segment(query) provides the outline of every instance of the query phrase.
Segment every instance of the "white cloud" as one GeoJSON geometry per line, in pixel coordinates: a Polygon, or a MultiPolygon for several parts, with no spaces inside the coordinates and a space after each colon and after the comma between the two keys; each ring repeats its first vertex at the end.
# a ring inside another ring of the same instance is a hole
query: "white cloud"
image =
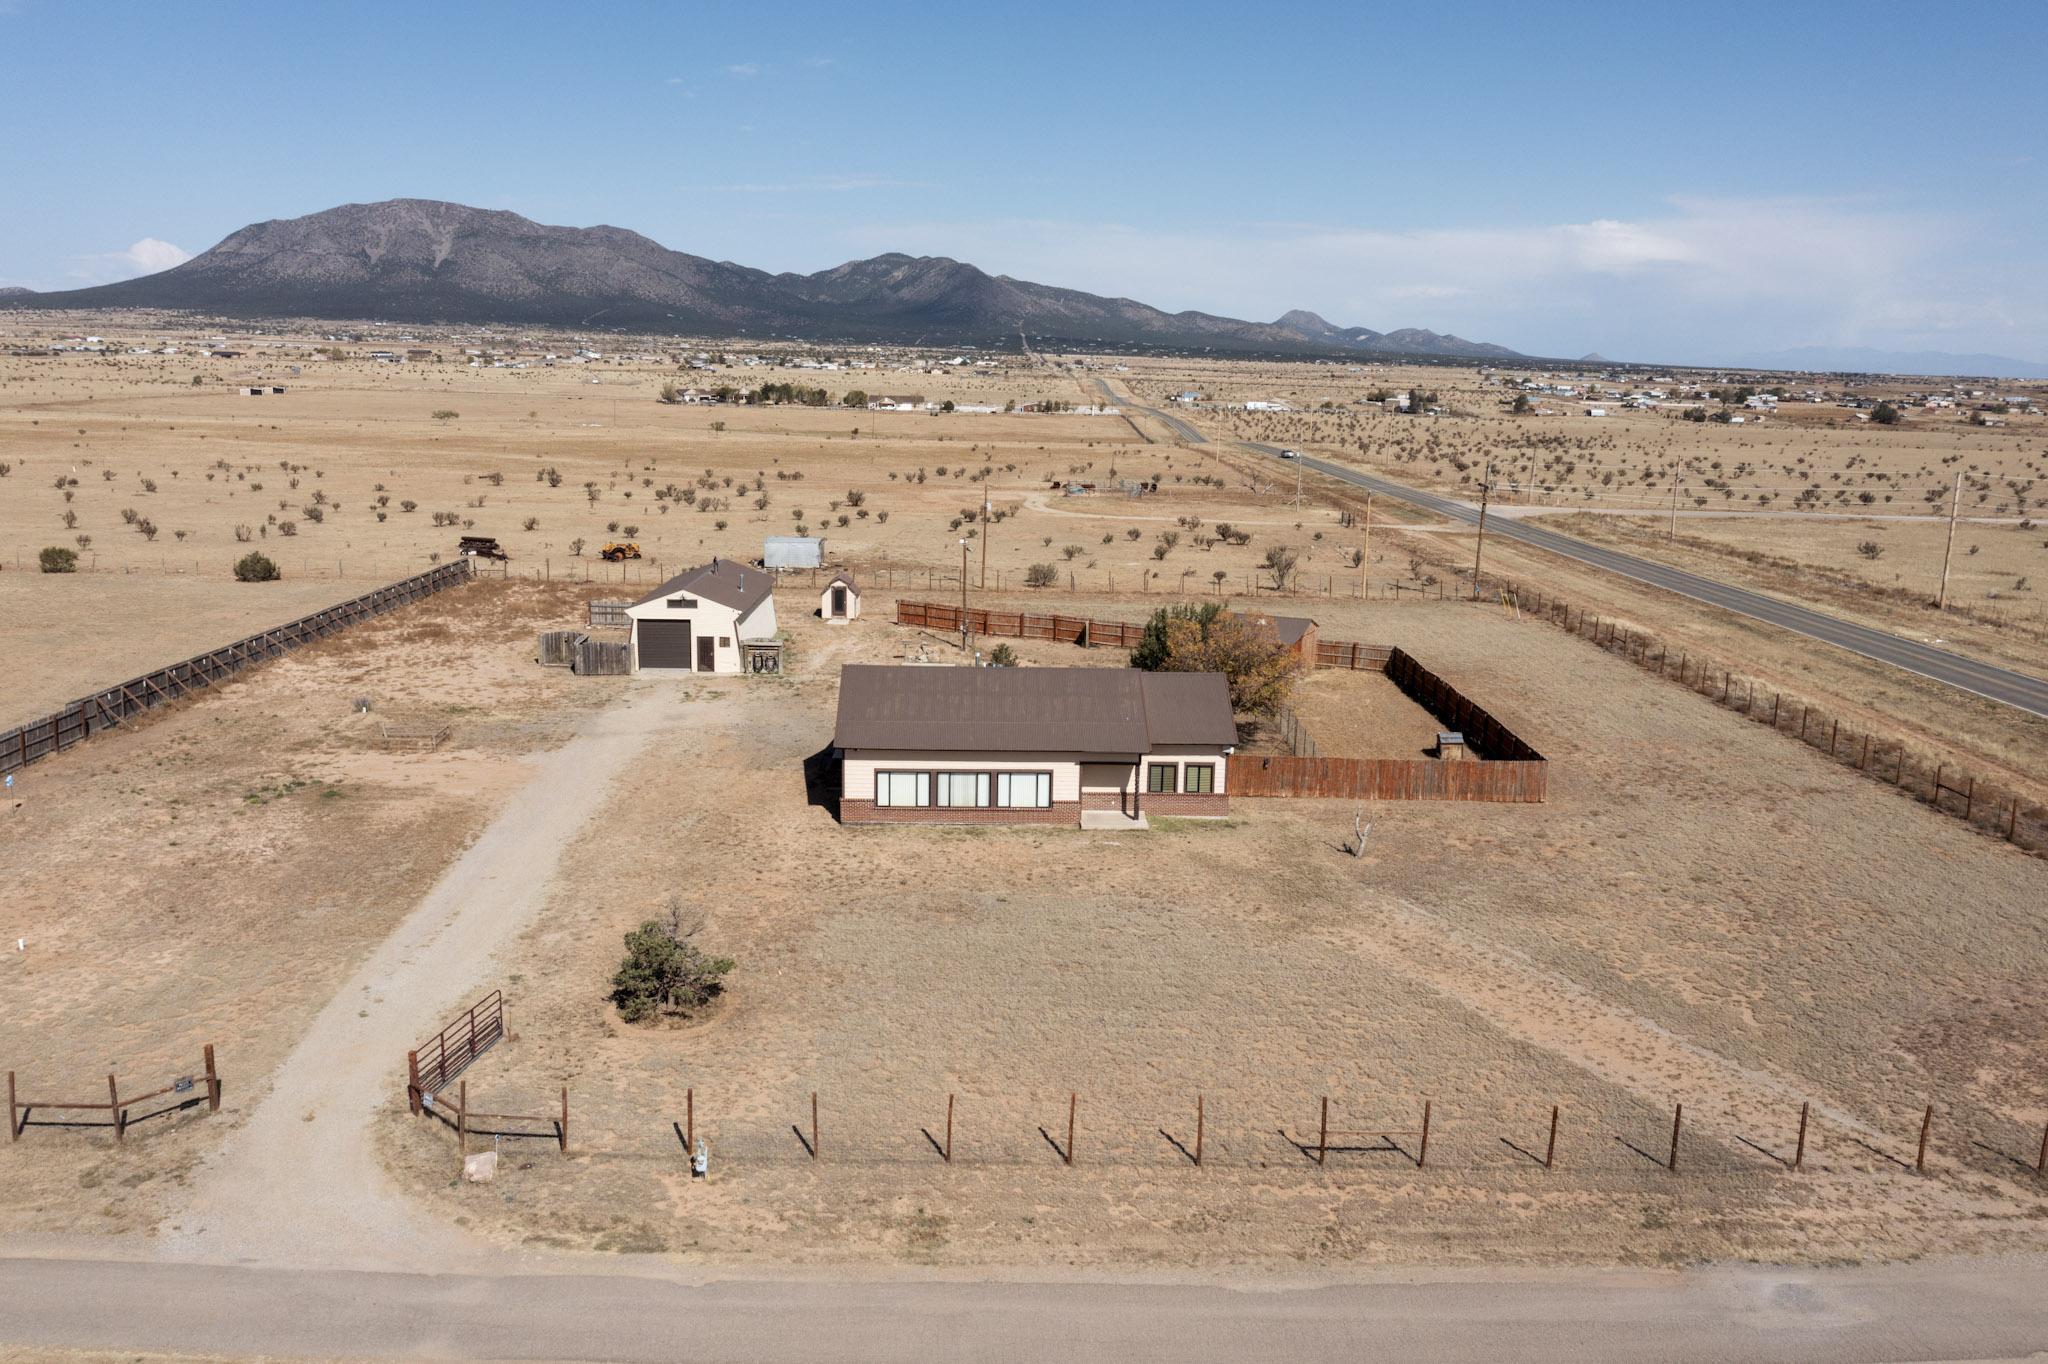
{"type": "Polygon", "coordinates": [[[761,64],[749,62],[726,65],[722,70],[729,76],[742,79],[751,78],[761,75],[765,69],[761,64]]]}
{"type": "Polygon", "coordinates": [[[1546,354],[1601,353],[1675,360],[1809,344],[2002,350],[2028,358],[2048,356],[2048,289],[2029,273],[1996,267],[1970,248],[1971,232],[1959,223],[1862,200],[1682,199],[1655,215],[1544,225],[1395,231],[1308,224],[1230,224],[1183,230],[1052,220],[878,224],[847,229],[842,238],[856,251],[935,252],[971,260],[992,272],[1138,299],[1170,311],[1188,308],[1266,320],[1293,306],[1312,309],[1341,325],[1424,326],[1546,354]]]}
{"type": "Polygon", "coordinates": [[[191,259],[192,254],[169,242],[152,237],[144,237],[123,250],[74,257],[66,278],[73,287],[109,283],[170,269],[191,259]]]}

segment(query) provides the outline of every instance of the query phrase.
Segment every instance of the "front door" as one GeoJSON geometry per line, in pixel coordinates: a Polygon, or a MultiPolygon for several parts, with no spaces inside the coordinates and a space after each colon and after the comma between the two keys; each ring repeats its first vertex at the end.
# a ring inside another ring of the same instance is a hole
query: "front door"
{"type": "Polygon", "coordinates": [[[847,599],[846,590],[842,587],[834,587],[831,595],[832,607],[832,616],[837,617],[844,617],[847,612],[847,599]]]}
{"type": "Polygon", "coordinates": [[[715,671],[715,638],[708,635],[702,635],[696,639],[696,671],[708,673],[715,671]]]}

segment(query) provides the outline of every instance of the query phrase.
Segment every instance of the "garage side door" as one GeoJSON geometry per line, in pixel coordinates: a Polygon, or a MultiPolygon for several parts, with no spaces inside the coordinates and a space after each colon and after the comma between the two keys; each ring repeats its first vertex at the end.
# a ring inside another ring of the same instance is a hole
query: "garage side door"
{"type": "Polygon", "coordinates": [[[689,670],[692,666],[692,633],[689,621],[640,621],[638,625],[639,667],[644,668],[667,668],[689,670]]]}

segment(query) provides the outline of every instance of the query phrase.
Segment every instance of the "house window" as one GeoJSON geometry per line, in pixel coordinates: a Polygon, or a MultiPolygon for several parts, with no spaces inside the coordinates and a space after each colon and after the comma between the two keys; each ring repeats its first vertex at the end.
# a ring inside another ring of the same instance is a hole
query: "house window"
{"type": "Polygon", "coordinates": [[[1214,792],[1214,764],[1190,764],[1184,767],[1183,789],[1186,794],[1209,794],[1214,792]]]}
{"type": "Polygon", "coordinates": [[[698,600],[685,596],[679,596],[667,599],[667,604],[670,609],[693,609],[699,605],[698,600]]]}
{"type": "Polygon", "coordinates": [[[894,808],[914,808],[930,806],[930,774],[926,772],[881,772],[876,774],[876,802],[878,806],[894,808]]]}
{"type": "Polygon", "coordinates": [[[1172,793],[1176,791],[1176,766],[1172,764],[1148,764],[1147,789],[1150,793],[1172,793]]]}
{"type": "Polygon", "coordinates": [[[990,806],[991,774],[967,772],[942,772],[938,774],[938,805],[947,808],[976,808],[990,806]]]}
{"type": "Polygon", "coordinates": [[[1051,808],[1051,774],[1047,772],[1018,772],[996,774],[996,806],[1003,808],[1051,808]]]}
{"type": "Polygon", "coordinates": [[[722,636],[718,638],[718,647],[723,648],[730,648],[732,643],[731,638],[722,636]]]}

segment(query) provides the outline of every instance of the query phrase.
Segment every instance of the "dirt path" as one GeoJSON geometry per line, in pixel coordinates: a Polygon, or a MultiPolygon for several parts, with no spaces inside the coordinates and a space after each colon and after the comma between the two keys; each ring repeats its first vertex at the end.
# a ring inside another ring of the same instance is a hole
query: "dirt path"
{"type": "Polygon", "coordinates": [[[683,726],[690,712],[679,692],[650,684],[593,717],[568,744],[532,760],[533,775],[388,939],[367,959],[313,1022],[249,1117],[196,1174],[187,1206],[167,1217],[159,1232],[172,1254],[212,1259],[384,1266],[447,1257],[469,1248],[459,1234],[422,1216],[387,1182],[372,1140],[373,1118],[400,1096],[404,1053],[493,981],[495,953],[514,940],[544,904],[561,852],[614,791],[617,777],[650,742],[683,726]]]}

